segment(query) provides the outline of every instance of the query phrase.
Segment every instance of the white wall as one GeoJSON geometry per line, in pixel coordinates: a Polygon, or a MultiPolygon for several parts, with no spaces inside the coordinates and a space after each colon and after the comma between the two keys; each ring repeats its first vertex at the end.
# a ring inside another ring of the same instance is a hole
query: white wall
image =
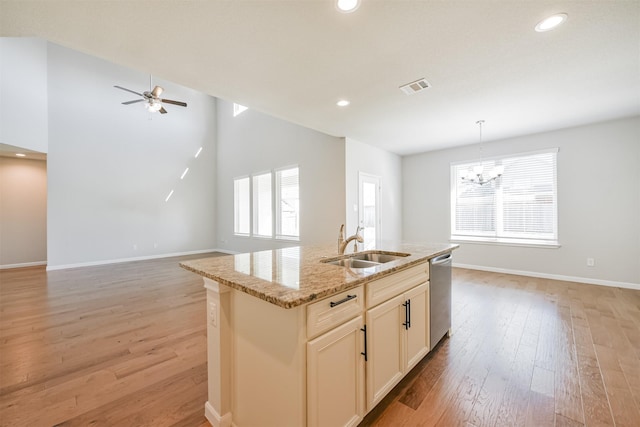
{"type": "Polygon", "coordinates": [[[243,252],[295,245],[304,245],[333,242],[337,240],[339,225],[344,223],[345,201],[345,145],[343,139],[334,137],[278,119],[250,109],[233,118],[233,103],[218,99],[218,160],[217,164],[218,178],[218,247],[225,250],[243,252]],[[295,242],[233,236],[234,220],[233,178],[292,165],[299,165],[300,193],[300,242],[295,242]]]}
{"type": "Polygon", "coordinates": [[[45,161],[0,157],[0,268],[8,268],[42,264],[46,263],[47,256],[46,245],[46,231],[47,169],[45,161]]]}
{"type": "Polygon", "coordinates": [[[381,241],[399,241],[402,237],[402,161],[400,156],[360,142],[347,137],[346,142],[346,174],[345,178],[346,194],[346,231],[347,235],[353,234],[358,224],[358,212],[353,208],[358,206],[359,194],[359,171],[380,177],[381,187],[381,207],[380,211],[381,221],[381,241]]]}
{"type": "Polygon", "coordinates": [[[33,38],[0,38],[0,143],[46,153],[48,145],[47,78],[47,44],[44,40],[33,38]]]}
{"type": "MultiPolygon", "coordinates": [[[[560,248],[550,249],[463,243],[453,255],[456,263],[500,270],[504,269],[571,278],[583,278],[592,283],[640,284],[640,117],[626,119],[538,134],[483,144],[485,157],[516,153],[558,146],[558,219],[560,248]],[[595,267],[586,267],[587,256],[595,259],[595,267]]],[[[478,147],[475,145],[403,157],[403,193],[404,239],[446,242],[450,236],[450,210],[449,171],[450,162],[474,159],[478,157],[478,147]]]]}
{"type": "Polygon", "coordinates": [[[48,266],[53,268],[205,250],[216,247],[215,163],[216,110],[214,98],[159,79],[154,82],[164,87],[166,98],[188,102],[188,108],[168,105],[166,115],[148,113],[141,103],[125,106],[121,102],[136,99],[135,95],[116,89],[112,85],[120,85],[140,92],[148,89],[150,76],[49,43],[48,48],[49,109],[48,198],[48,266]],[[191,168],[183,181],[179,178],[187,166],[191,168]],[[199,147],[204,147],[201,156],[193,158],[199,147]],[[173,188],[174,194],[168,202],[164,200],[173,188]]]}

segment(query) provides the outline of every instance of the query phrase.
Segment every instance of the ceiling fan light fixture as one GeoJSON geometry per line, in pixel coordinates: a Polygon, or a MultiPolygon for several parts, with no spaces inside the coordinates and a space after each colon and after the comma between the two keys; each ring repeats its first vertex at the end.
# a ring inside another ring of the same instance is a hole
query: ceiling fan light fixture
{"type": "Polygon", "coordinates": [[[569,16],[565,13],[559,13],[546,18],[538,23],[535,27],[535,31],[539,32],[543,32],[551,30],[557,27],[566,21],[569,16]]]}
{"type": "Polygon", "coordinates": [[[336,6],[337,10],[343,13],[349,13],[353,12],[358,9],[358,8],[360,4],[360,0],[336,0],[336,6]]]}
{"type": "Polygon", "coordinates": [[[159,112],[162,107],[161,103],[154,101],[153,101],[146,104],[148,111],[153,112],[159,112]]]}

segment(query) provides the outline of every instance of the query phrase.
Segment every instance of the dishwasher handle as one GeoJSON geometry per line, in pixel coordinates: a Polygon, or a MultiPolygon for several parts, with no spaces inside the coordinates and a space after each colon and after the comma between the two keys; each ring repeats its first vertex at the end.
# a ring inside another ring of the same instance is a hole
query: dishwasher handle
{"type": "Polygon", "coordinates": [[[435,258],[431,259],[431,264],[434,265],[444,264],[451,261],[451,253],[447,253],[447,254],[442,255],[435,258]]]}

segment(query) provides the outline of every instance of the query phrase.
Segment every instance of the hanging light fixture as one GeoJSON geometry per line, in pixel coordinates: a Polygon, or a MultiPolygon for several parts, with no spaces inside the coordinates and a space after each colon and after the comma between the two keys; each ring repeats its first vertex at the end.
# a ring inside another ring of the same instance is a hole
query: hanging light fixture
{"type": "Polygon", "coordinates": [[[484,124],[484,120],[479,120],[475,123],[479,125],[480,153],[480,159],[479,164],[475,166],[470,170],[461,173],[461,177],[462,181],[482,185],[492,182],[501,177],[504,172],[504,166],[500,165],[495,166],[487,175],[483,174],[484,170],[482,156],[482,125],[484,124]]]}

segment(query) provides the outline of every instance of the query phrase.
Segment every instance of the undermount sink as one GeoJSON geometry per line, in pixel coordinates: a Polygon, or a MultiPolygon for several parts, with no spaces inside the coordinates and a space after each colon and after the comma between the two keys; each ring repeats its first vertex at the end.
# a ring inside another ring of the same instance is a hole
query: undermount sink
{"type": "Polygon", "coordinates": [[[366,251],[368,252],[363,252],[346,255],[340,257],[323,260],[321,262],[329,264],[357,269],[359,269],[375,267],[382,264],[397,260],[410,255],[407,253],[403,253],[379,251],[366,251]]]}

